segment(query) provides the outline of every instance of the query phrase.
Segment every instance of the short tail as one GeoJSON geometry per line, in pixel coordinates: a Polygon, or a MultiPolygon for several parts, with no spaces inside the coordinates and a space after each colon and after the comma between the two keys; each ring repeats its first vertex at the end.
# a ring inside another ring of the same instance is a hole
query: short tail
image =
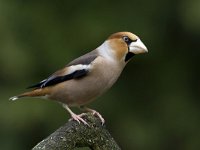
{"type": "Polygon", "coordinates": [[[9,100],[14,101],[20,98],[27,97],[38,97],[48,95],[50,91],[49,92],[49,88],[42,88],[40,89],[36,89],[32,91],[26,92],[16,96],[14,96],[10,98],[9,99],[9,100]]]}

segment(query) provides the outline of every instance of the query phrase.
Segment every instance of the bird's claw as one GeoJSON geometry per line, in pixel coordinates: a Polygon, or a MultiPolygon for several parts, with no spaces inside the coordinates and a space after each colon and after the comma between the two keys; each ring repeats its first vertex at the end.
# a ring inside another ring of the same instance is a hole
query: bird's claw
{"type": "Polygon", "coordinates": [[[69,119],[69,121],[74,120],[78,122],[80,125],[81,121],[82,123],[89,126],[89,124],[82,118],[80,118],[86,114],[84,113],[83,113],[79,115],[73,114],[70,116],[73,118],[69,119]]]}
{"type": "Polygon", "coordinates": [[[101,121],[102,125],[106,122],[105,121],[101,114],[98,112],[94,110],[91,110],[92,115],[94,115],[98,117],[101,121]]]}

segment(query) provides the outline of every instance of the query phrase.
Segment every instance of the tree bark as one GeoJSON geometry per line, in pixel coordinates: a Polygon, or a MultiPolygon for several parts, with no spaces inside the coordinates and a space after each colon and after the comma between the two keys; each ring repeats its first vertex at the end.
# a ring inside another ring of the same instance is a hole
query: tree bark
{"type": "Polygon", "coordinates": [[[50,135],[45,139],[38,143],[32,150],[56,150],[54,149],[63,150],[72,150],[76,148],[84,147],[88,147],[93,150],[120,150],[119,146],[117,144],[108,131],[105,126],[106,125],[102,125],[100,119],[96,117],[89,113],[88,113],[82,118],[90,125],[88,126],[81,123],[80,124],[76,121],[72,120],[68,122],[64,125],[62,126],[50,135]]]}

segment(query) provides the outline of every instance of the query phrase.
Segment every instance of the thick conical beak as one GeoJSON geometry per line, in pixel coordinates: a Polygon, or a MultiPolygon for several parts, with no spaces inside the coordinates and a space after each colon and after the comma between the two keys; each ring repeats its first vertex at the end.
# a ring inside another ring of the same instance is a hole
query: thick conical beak
{"type": "Polygon", "coordinates": [[[129,46],[129,51],[135,54],[146,53],[148,52],[148,50],[141,40],[139,39],[138,38],[136,42],[132,42],[129,46]]]}

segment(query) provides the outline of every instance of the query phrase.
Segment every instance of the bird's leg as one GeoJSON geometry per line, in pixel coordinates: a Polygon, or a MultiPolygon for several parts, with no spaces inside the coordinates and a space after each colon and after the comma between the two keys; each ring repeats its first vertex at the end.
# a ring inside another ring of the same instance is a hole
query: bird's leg
{"type": "MultiPolygon", "coordinates": [[[[92,114],[92,115],[96,115],[101,121],[102,125],[106,122],[105,121],[101,114],[95,110],[89,108],[84,106],[80,106],[79,108],[84,111],[89,112],[93,113],[92,114]]],[[[84,114],[83,113],[83,115],[84,115],[84,114]]]]}
{"type": "Polygon", "coordinates": [[[80,125],[80,122],[84,123],[85,125],[89,125],[88,124],[85,120],[81,118],[83,115],[84,114],[77,115],[71,111],[71,109],[65,104],[63,104],[63,106],[70,114],[72,118],[69,120],[73,119],[79,123],[80,125]]]}

